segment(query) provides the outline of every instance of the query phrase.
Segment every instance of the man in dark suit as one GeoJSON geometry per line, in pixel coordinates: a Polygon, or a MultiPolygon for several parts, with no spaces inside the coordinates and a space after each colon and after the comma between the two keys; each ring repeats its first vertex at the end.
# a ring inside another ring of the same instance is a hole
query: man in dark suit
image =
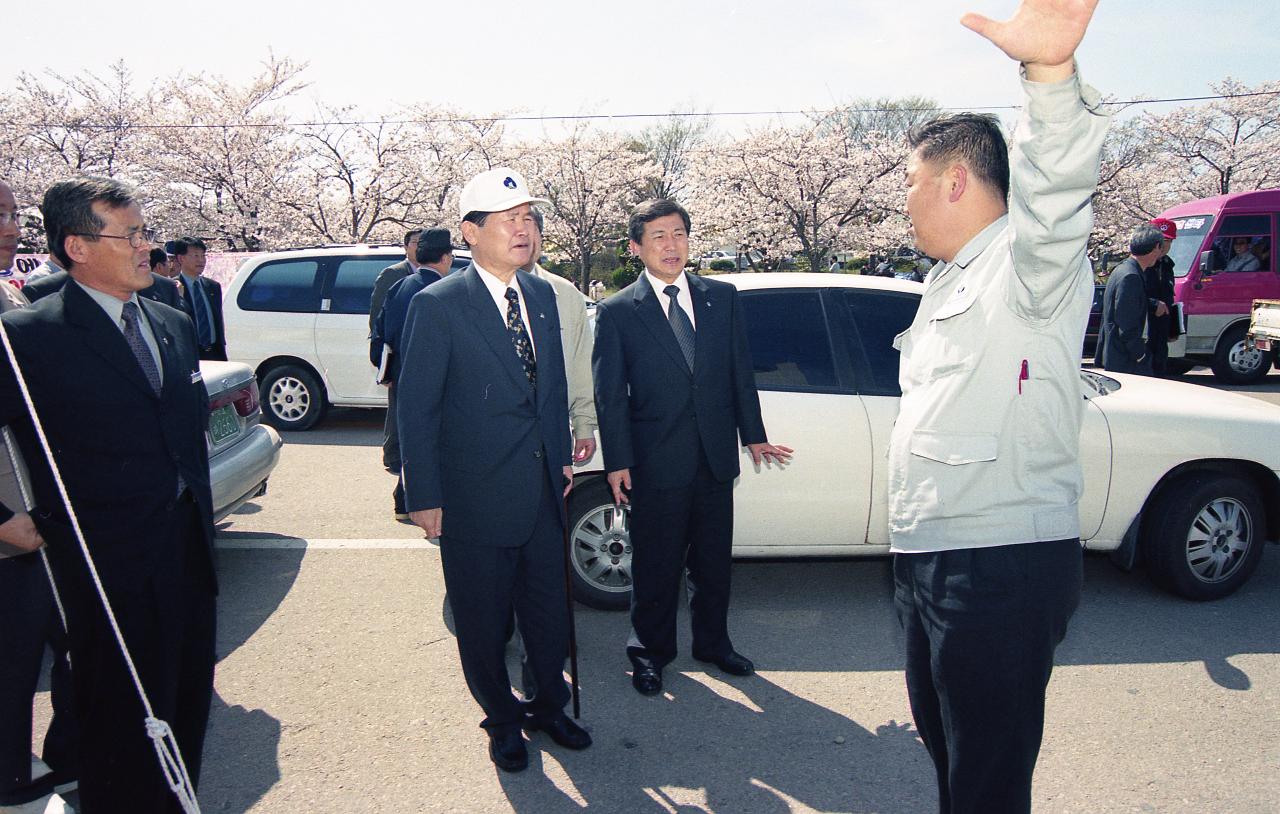
{"type": "MultiPolygon", "coordinates": [[[[111,178],[83,177],[52,185],[44,197],[42,212],[51,250],[71,275],[63,290],[1,317],[101,581],[156,717],[169,722],[193,782],[198,778],[213,683],[216,580],[212,560],[212,504],[205,436],[208,417],[207,393],[200,377],[191,320],[136,294],[151,284],[148,257],[150,235],[134,190],[111,178]]],[[[12,426],[31,475],[34,521],[45,544],[67,614],[76,714],[81,730],[80,797],[84,811],[170,812],[180,810],[144,728],[144,711],[93,583],[43,451],[39,448],[11,365],[0,359],[0,425],[12,426]]]]}
{"type": "Polygon", "coordinates": [[[225,331],[223,315],[222,288],[217,282],[203,276],[206,262],[206,246],[200,239],[189,237],[183,237],[167,244],[172,248],[172,263],[179,274],[174,278],[181,290],[181,306],[191,318],[195,327],[198,346],[199,360],[227,361],[225,331]]]}
{"type": "Polygon", "coordinates": [[[370,361],[377,368],[382,369],[384,348],[390,348],[391,356],[387,363],[384,380],[388,390],[388,410],[383,432],[391,439],[393,458],[383,462],[392,473],[397,475],[397,485],[393,493],[394,514],[397,520],[408,521],[409,517],[404,504],[403,479],[399,477],[401,465],[397,427],[394,417],[397,408],[396,383],[400,368],[403,349],[403,328],[412,298],[426,286],[438,281],[450,271],[453,258],[451,238],[448,229],[425,229],[417,241],[417,271],[395,283],[390,290],[375,322],[370,340],[370,361]]]}
{"type": "Polygon", "coordinates": [[[495,168],[473,178],[461,192],[462,235],[472,251],[474,263],[414,296],[406,323],[398,402],[406,502],[413,520],[430,537],[439,537],[442,564],[464,674],[471,692],[483,710],[491,760],[503,771],[522,771],[529,760],[520,729],[545,730],[557,744],[574,750],[588,747],[592,738],[562,712],[570,696],[562,674],[568,649],[568,616],[563,539],[566,521],[563,500],[573,482],[566,382],[555,296],[549,284],[519,269],[531,259],[532,198],[522,177],[510,168],[495,168]],[[525,647],[524,704],[513,695],[503,654],[513,608],[525,647]]]}
{"type": "Polygon", "coordinates": [[[1168,253],[1177,234],[1176,222],[1168,219],[1158,218],[1149,222],[1161,232],[1160,257],[1152,266],[1144,270],[1144,282],[1149,305],[1147,347],[1154,376],[1164,376],[1168,369],[1168,344],[1172,335],[1175,339],[1179,334],[1171,331],[1175,301],[1175,281],[1174,262],[1168,253]]]}
{"type": "MultiPolygon", "coordinates": [[[[152,271],[150,285],[137,293],[141,296],[182,311],[178,286],[174,281],[152,271]]],[[[24,286],[23,291],[29,301],[33,302],[63,289],[70,278],[66,271],[56,271],[24,286]]]]}
{"type": "Polygon", "coordinates": [[[1162,257],[1161,244],[1164,237],[1157,227],[1147,222],[1135,227],[1129,242],[1131,255],[1110,273],[1105,287],[1096,361],[1108,371],[1152,375],[1152,365],[1146,341],[1143,335],[1150,306],[1143,274],[1162,257]]]}
{"type": "Polygon", "coordinates": [[[688,260],[689,214],[672,200],[651,200],[637,206],[629,221],[630,249],[647,267],[638,280],[597,307],[593,364],[596,405],[607,477],[617,504],[631,503],[633,560],[632,630],[626,651],[634,667],[633,686],[643,695],[657,694],[662,688],[662,670],[676,655],[676,617],[681,573],[687,569],[694,656],[736,676],[751,675],[754,665],[734,649],[727,629],[733,518],[732,484],[739,473],[739,437],[756,463],[789,460],[791,449],[767,443],[737,291],[733,286],[683,272],[688,260]]]}
{"type": "MultiPolygon", "coordinates": [[[[416,257],[421,229],[415,229],[405,233],[404,237],[405,259],[382,269],[375,280],[371,295],[369,314],[370,338],[372,339],[376,322],[383,309],[388,293],[394,285],[414,272],[418,267],[416,257]]],[[[398,475],[400,459],[396,421],[396,411],[390,404],[384,419],[383,465],[389,473],[398,475]]]]}

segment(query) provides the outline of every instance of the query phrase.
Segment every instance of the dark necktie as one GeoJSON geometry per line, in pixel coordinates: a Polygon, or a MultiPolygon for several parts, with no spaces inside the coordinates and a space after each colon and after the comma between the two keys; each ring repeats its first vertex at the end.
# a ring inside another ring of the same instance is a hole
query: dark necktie
{"type": "Polygon", "coordinates": [[[127,302],[123,304],[122,318],[124,325],[124,337],[154,392],[158,396],[161,390],[161,379],[156,362],[142,335],[138,321],[140,316],[137,304],[133,302],[127,302]]]}
{"type": "Polygon", "coordinates": [[[192,280],[189,284],[190,289],[188,293],[195,319],[195,324],[198,341],[202,348],[212,345],[213,339],[212,322],[208,304],[198,280],[192,280]]]}
{"type": "Polygon", "coordinates": [[[693,370],[695,347],[695,333],[694,328],[688,316],[676,301],[681,290],[675,285],[669,285],[664,288],[664,293],[668,295],[670,299],[667,315],[676,338],[690,371],[693,370]]]}
{"type": "Polygon", "coordinates": [[[517,292],[513,288],[507,287],[505,294],[508,303],[506,321],[509,334],[522,364],[526,376],[531,385],[536,386],[537,369],[531,339],[521,316],[517,292]]]}

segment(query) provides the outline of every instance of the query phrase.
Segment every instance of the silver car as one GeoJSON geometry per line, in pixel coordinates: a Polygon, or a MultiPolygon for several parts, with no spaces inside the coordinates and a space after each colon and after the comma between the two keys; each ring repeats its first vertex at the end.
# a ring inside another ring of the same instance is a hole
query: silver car
{"type": "Polygon", "coordinates": [[[208,392],[211,412],[205,434],[208,449],[214,518],[216,524],[248,501],[265,493],[269,476],[278,462],[283,441],[275,430],[263,424],[256,376],[247,365],[231,362],[201,361],[200,368],[208,392]]]}

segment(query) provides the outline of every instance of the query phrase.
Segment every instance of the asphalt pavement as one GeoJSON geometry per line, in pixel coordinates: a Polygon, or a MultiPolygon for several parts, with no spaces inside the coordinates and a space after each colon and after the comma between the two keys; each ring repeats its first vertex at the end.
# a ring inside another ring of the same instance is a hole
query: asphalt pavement
{"type": "MultiPolygon", "coordinates": [[[[219,666],[199,801],[205,812],[681,812],[878,812],[900,814],[937,810],[932,767],[913,727],[903,684],[901,635],[892,613],[888,559],[735,563],[731,626],[737,648],[757,662],[756,677],[730,678],[688,658],[687,625],[682,618],[682,654],[668,670],[665,694],[645,699],[631,690],[625,653],[627,615],[578,608],[583,723],[594,735],[595,746],[579,754],[560,749],[539,733],[530,736],[531,767],[520,775],[499,774],[488,760],[480,716],[460,673],[436,547],[391,517],[391,477],[380,469],[381,411],[335,410],[316,431],[290,434],[269,492],[223,523],[219,533],[219,666]]],[[[1046,733],[1035,784],[1036,812],[1275,812],[1280,794],[1280,613],[1280,551],[1270,547],[1256,576],[1237,595],[1204,605],[1160,593],[1141,573],[1122,574],[1100,555],[1086,560],[1084,594],[1049,689],[1046,733]]],[[[1245,391],[1280,404],[1280,373],[1245,391]]],[[[519,676],[517,647],[509,651],[512,676],[519,676]]],[[[1216,387],[1198,371],[1188,381],[1216,387]]]]}

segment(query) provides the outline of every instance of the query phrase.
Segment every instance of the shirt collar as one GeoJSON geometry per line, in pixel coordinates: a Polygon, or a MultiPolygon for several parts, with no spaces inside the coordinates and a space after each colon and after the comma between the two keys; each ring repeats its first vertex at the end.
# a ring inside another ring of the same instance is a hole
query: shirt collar
{"type": "MultiPolygon", "coordinates": [[[[692,304],[688,279],[683,270],[671,285],[676,285],[680,290],[680,294],[684,296],[686,303],[692,304]]],[[[668,284],[664,282],[646,268],[643,274],[656,294],[664,294],[664,290],[668,284]]]]}
{"type": "MultiPolygon", "coordinates": [[[[86,285],[72,278],[74,282],[100,306],[117,327],[121,326],[123,311],[124,301],[86,285]]],[[[138,298],[136,293],[132,293],[128,301],[137,305],[138,298]]]]}
{"type": "Polygon", "coordinates": [[[1002,216],[986,227],[965,244],[956,255],[952,262],[961,268],[965,268],[985,250],[1000,232],[1004,230],[1008,223],[1008,214],[1002,216]]]}

